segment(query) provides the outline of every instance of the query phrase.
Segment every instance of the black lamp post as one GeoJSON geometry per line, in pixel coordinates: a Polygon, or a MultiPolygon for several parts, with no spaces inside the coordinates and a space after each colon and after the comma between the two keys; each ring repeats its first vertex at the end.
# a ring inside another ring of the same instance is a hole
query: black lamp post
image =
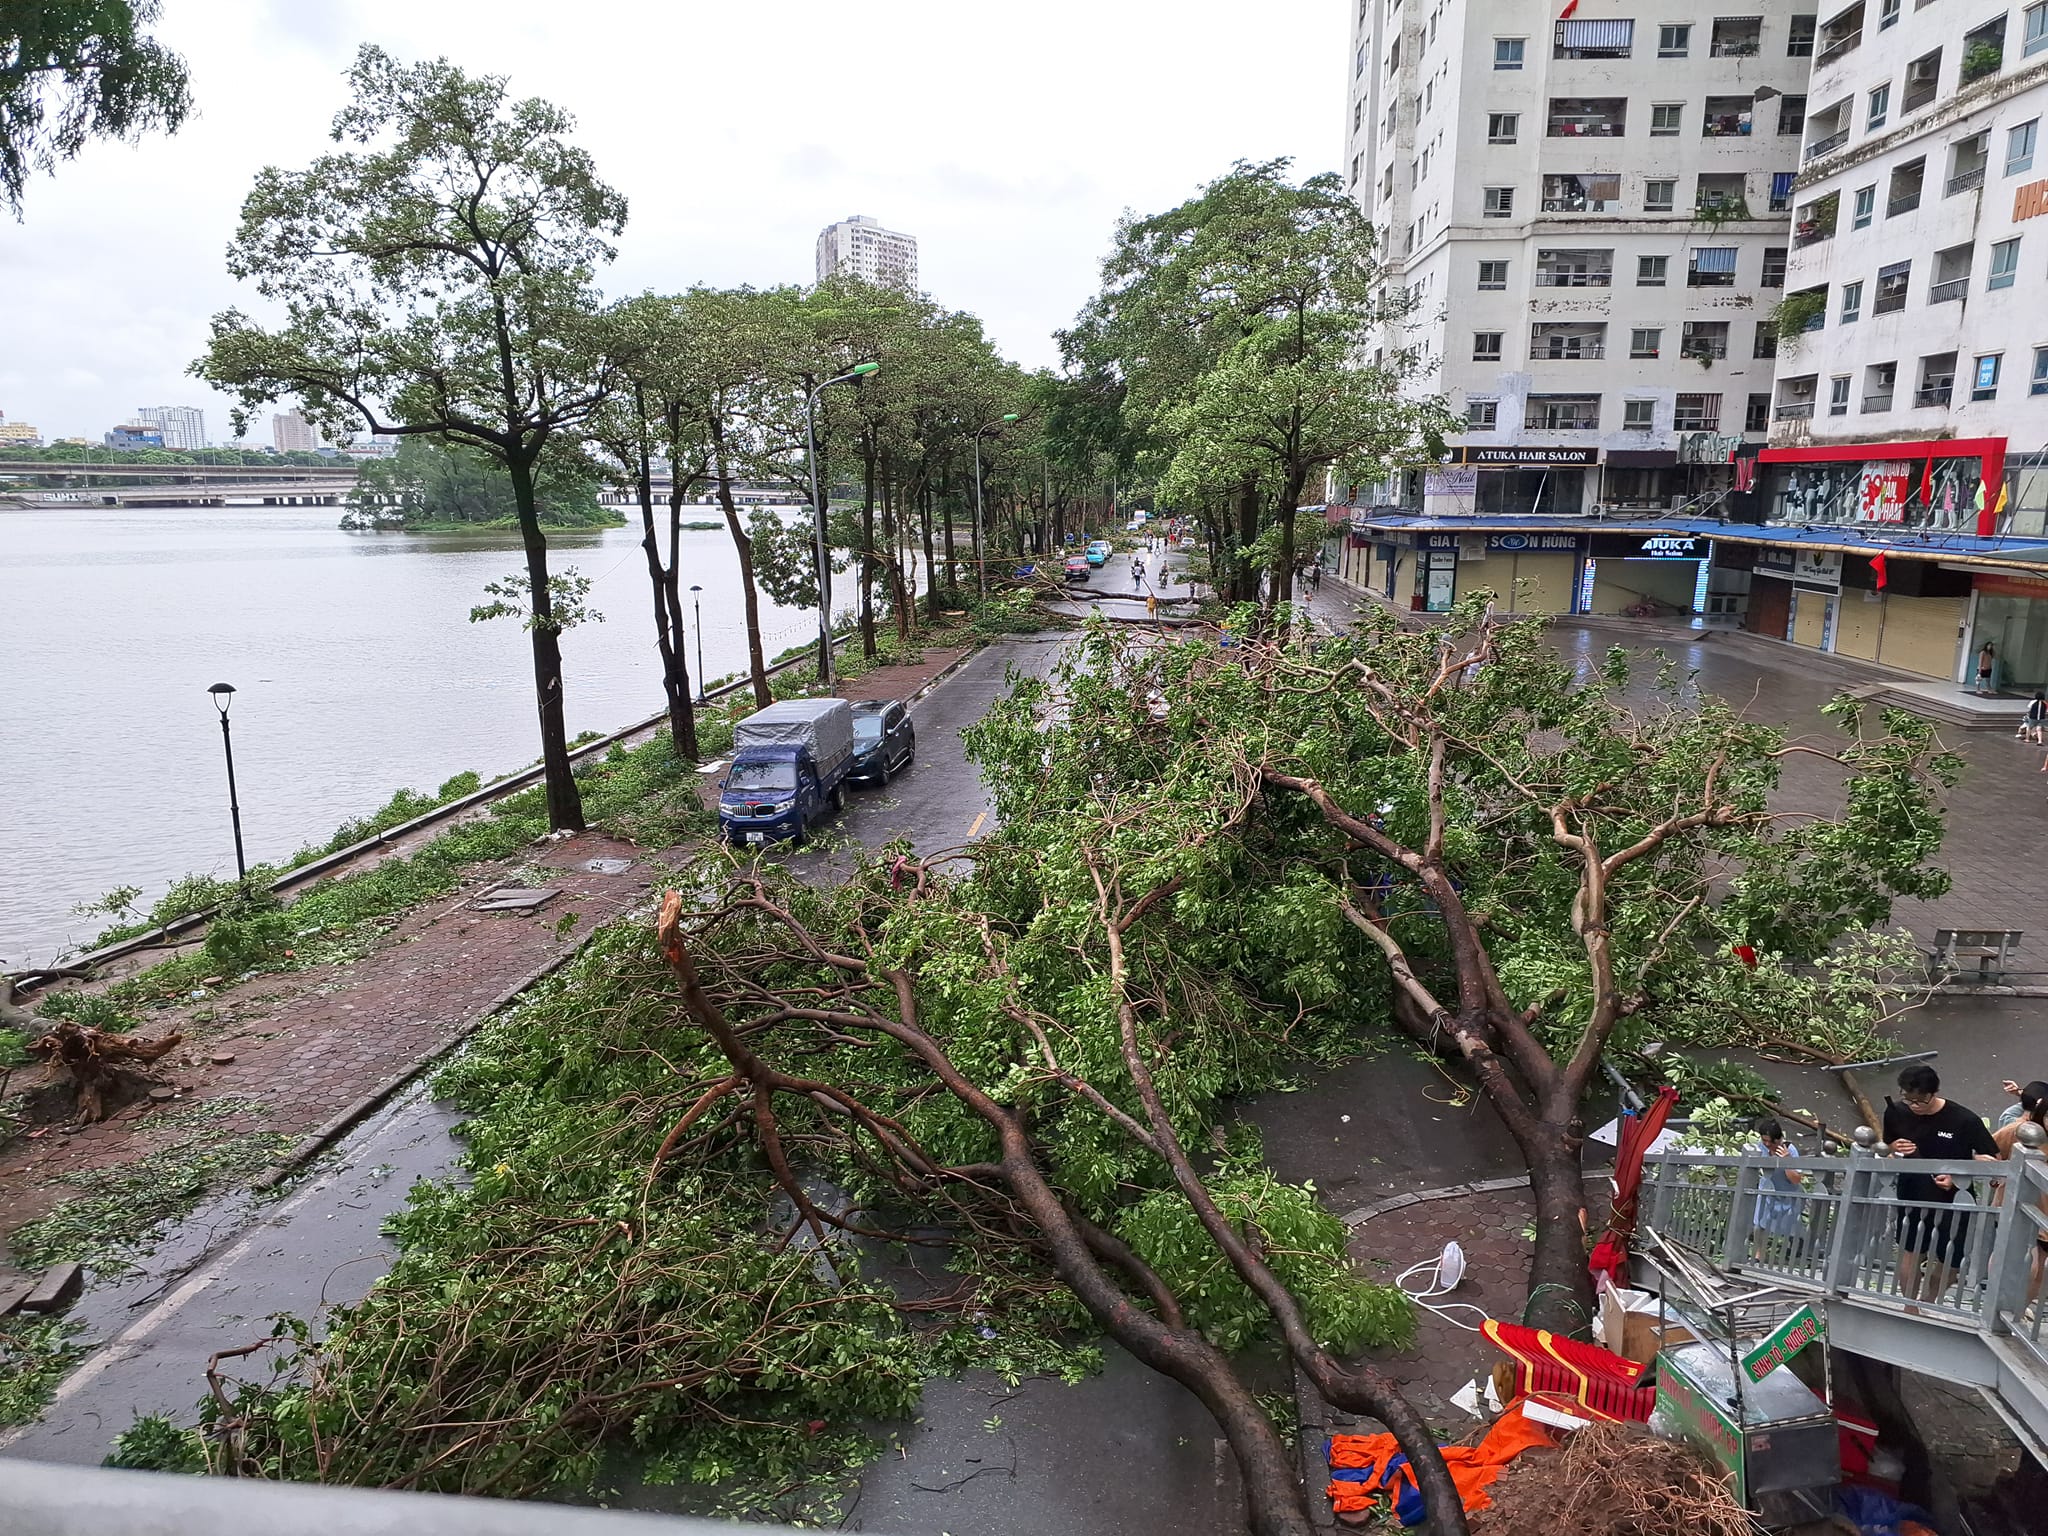
{"type": "Polygon", "coordinates": [[[210,686],[208,691],[217,707],[222,731],[238,872],[238,879],[246,881],[247,876],[232,755],[229,713],[232,697],[236,691],[233,685],[222,682],[210,686]]]}
{"type": "Polygon", "coordinates": [[[694,584],[688,589],[692,592],[698,659],[697,675],[698,681],[698,692],[697,701],[700,705],[708,702],[704,665],[703,636],[701,620],[701,585],[694,584]]]}

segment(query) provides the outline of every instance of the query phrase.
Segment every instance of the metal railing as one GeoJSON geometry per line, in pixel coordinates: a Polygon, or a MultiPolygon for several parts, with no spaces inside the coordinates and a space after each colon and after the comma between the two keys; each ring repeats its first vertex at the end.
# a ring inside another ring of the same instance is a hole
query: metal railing
{"type": "Polygon", "coordinates": [[[1929,302],[1934,304],[1963,300],[1968,292],[1970,279],[1967,274],[1957,278],[1936,282],[1930,285],[1929,302]]]}
{"type": "Polygon", "coordinates": [[[1879,413],[1891,411],[1893,404],[1893,395],[1888,392],[1883,394],[1867,395],[1862,400],[1860,409],[1862,413],[1879,413]]]}
{"type": "Polygon", "coordinates": [[[1858,47],[1862,40],[1862,33],[1859,29],[1827,42],[1815,59],[1815,67],[1837,58],[1858,47]]]}
{"type": "Polygon", "coordinates": [[[2035,1392],[2048,1397],[2048,1356],[2039,1352],[2043,1322],[2030,1312],[2035,1234],[2048,1232],[2048,1161],[2017,1149],[2014,1159],[1998,1162],[1909,1159],[1878,1155],[1868,1128],[1873,1149],[1789,1161],[1758,1153],[1739,1156],[1660,1153],[1645,1160],[1645,1208],[1654,1233],[1726,1272],[1788,1289],[1940,1320],[1983,1333],[2016,1336],[2034,1349],[2035,1392]],[[1946,1176],[1955,1191],[1952,1201],[1900,1196],[1903,1178],[1946,1176]],[[1773,1180],[1790,1169],[1803,1177],[1795,1188],[1773,1180]]]}
{"type": "Polygon", "coordinates": [[[1540,267],[1536,270],[1535,287],[1544,288],[1606,287],[1612,285],[1612,269],[1589,269],[1582,271],[1558,268],[1547,269],[1540,267]]]}
{"type": "Polygon", "coordinates": [[[1804,156],[1805,160],[1810,161],[1820,158],[1845,144],[1849,137],[1849,129],[1845,127],[1808,144],[1804,156]]]}
{"type": "Polygon", "coordinates": [[[1915,392],[1914,403],[1915,408],[1945,407],[1951,404],[1953,389],[1953,380],[1920,388],[1915,392]]]}
{"type": "Polygon", "coordinates": [[[1986,166],[1980,165],[1973,169],[1964,171],[1949,179],[1946,184],[1945,195],[1953,195],[1982,186],[1986,176],[1986,166]]]}
{"type": "Polygon", "coordinates": [[[1554,361],[1577,360],[1598,360],[1604,358],[1604,343],[1596,341],[1583,343],[1576,346],[1562,345],[1546,341],[1539,346],[1532,346],[1531,354],[1532,360],[1554,361]]]}
{"type": "Polygon", "coordinates": [[[1891,197],[1887,203],[1887,217],[1896,217],[1916,209],[1920,206],[1922,198],[1922,189],[1916,188],[1910,192],[1891,197]]]}
{"type": "Polygon", "coordinates": [[[1836,225],[1831,221],[1825,228],[1800,228],[1795,230],[1794,239],[1794,248],[1803,249],[1824,241],[1833,239],[1837,231],[1836,225]]]}
{"type": "Polygon", "coordinates": [[[1811,419],[1815,413],[1817,401],[1808,401],[1789,402],[1777,405],[1774,410],[1774,418],[1780,420],[1800,420],[1811,419]]]}

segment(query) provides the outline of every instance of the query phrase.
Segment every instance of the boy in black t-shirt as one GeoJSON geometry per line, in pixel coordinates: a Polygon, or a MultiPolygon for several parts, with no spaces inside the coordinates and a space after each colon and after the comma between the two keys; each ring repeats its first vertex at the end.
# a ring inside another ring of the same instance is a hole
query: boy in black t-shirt
{"type": "MultiPolygon", "coordinates": [[[[1968,1215],[1928,1207],[1952,1205],[1958,1192],[1952,1175],[1901,1172],[1897,1181],[1900,1201],[1919,1203],[1899,1209],[1895,1227],[1901,1250],[1900,1289],[1908,1300],[1938,1300],[1953,1280],[1967,1250],[1968,1215]]],[[[1888,1102],[1883,1119],[1883,1138],[1896,1156],[1926,1160],[1996,1160],[1997,1148],[1989,1130],[1974,1112],[1940,1096],[1938,1073],[1925,1063],[1913,1063],[1899,1073],[1900,1102],[1888,1102]]]]}

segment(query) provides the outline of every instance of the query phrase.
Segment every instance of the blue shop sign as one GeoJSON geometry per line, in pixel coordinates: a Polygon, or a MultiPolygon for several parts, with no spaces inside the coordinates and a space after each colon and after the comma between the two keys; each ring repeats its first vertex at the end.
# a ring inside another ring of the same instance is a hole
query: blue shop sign
{"type": "Polygon", "coordinates": [[[1487,547],[1490,552],[1549,552],[1573,554],[1582,552],[1585,546],[1583,535],[1567,532],[1511,532],[1488,534],[1487,547]]]}

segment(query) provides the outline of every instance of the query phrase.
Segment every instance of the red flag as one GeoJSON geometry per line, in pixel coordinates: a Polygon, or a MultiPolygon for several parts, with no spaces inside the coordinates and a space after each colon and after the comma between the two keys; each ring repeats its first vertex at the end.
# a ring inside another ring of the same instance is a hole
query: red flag
{"type": "Polygon", "coordinates": [[[1755,969],[1758,962],[1757,953],[1753,946],[1746,943],[1742,943],[1732,946],[1731,952],[1750,969],[1755,969]]]}
{"type": "Polygon", "coordinates": [[[1560,14],[1560,19],[1568,19],[1573,16],[1578,6],[1579,0],[1568,0],[1560,14]]]}
{"type": "Polygon", "coordinates": [[[1931,477],[1932,454],[1924,461],[1921,497],[1924,506],[1931,508],[1933,492],[1931,477]]]}
{"type": "Polygon", "coordinates": [[[1885,589],[1888,583],[1887,568],[1887,556],[1881,553],[1871,558],[1871,567],[1875,580],[1876,589],[1881,590],[1885,589]]]}

